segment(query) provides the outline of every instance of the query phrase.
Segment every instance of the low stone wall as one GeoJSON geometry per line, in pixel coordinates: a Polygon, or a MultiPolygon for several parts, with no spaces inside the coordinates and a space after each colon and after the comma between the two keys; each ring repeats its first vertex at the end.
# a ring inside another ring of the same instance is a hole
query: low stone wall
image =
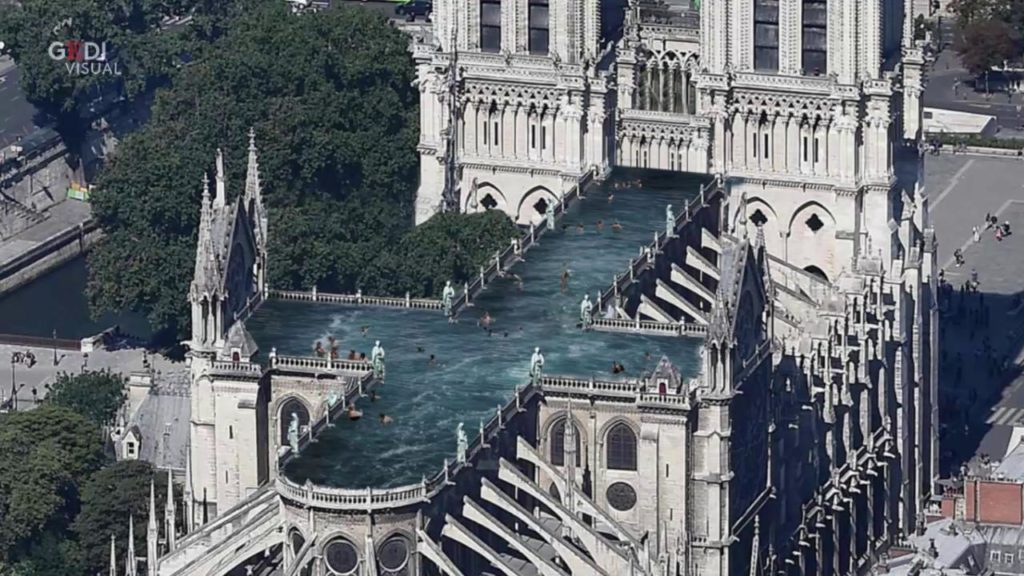
{"type": "Polygon", "coordinates": [[[83,254],[102,237],[102,231],[95,221],[91,220],[79,226],[75,226],[55,235],[29,250],[20,256],[0,266],[0,296],[33,280],[83,254]]]}

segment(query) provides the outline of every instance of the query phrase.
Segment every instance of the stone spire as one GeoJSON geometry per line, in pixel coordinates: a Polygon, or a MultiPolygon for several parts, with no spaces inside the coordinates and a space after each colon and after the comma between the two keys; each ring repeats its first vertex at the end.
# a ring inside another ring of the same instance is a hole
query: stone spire
{"type": "Polygon", "coordinates": [[[247,206],[251,206],[254,200],[256,204],[261,202],[261,193],[258,164],[257,149],[255,143],[255,133],[253,128],[250,127],[249,136],[248,161],[245,188],[245,200],[247,206]]]}
{"type": "Polygon", "coordinates": [[[186,447],[185,472],[185,480],[183,488],[183,497],[184,505],[183,509],[184,521],[184,529],[186,534],[190,533],[193,528],[193,517],[194,511],[192,483],[191,464],[191,446],[186,447]]]}
{"type": "Polygon", "coordinates": [[[110,557],[109,576],[117,576],[116,556],[115,541],[115,537],[112,532],[110,539],[110,557]]]}
{"type": "Polygon", "coordinates": [[[167,477],[167,497],[165,511],[165,536],[168,547],[168,552],[174,551],[176,543],[176,534],[175,521],[176,517],[175,510],[173,482],[171,470],[168,468],[167,477]]]}
{"type": "Polygon", "coordinates": [[[136,576],[137,562],[135,553],[134,538],[133,518],[130,514],[129,519],[128,546],[127,551],[125,576],[136,576]]]}
{"type": "Polygon", "coordinates": [[[156,576],[157,561],[158,555],[158,540],[159,536],[156,517],[155,488],[155,482],[151,478],[151,484],[149,510],[149,515],[147,529],[147,552],[146,567],[148,576],[156,576]]]}
{"type": "Polygon", "coordinates": [[[224,170],[224,165],[222,152],[220,148],[218,148],[216,154],[216,195],[214,199],[214,207],[219,208],[223,208],[226,204],[226,182],[224,170]]]}

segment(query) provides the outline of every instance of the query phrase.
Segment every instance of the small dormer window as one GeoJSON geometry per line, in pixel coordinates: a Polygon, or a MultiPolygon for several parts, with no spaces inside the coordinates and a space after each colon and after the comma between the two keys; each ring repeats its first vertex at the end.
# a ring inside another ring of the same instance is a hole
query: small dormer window
{"type": "Polygon", "coordinates": [[[231,360],[236,363],[241,361],[241,353],[240,349],[234,348],[231,352],[231,360]]]}
{"type": "Polygon", "coordinates": [[[138,455],[136,442],[129,440],[126,444],[126,457],[130,459],[137,459],[138,455]]]}

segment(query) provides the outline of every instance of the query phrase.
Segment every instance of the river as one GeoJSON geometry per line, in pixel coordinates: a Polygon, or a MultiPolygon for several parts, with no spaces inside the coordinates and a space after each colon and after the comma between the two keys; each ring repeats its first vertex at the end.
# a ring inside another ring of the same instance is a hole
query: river
{"type": "Polygon", "coordinates": [[[151,330],[143,315],[127,311],[116,313],[106,313],[94,319],[90,316],[86,287],[88,274],[86,258],[79,257],[0,298],[0,333],[47,337],[51,337],[56,329],[57,338],[77,339],[92,335],[118,324],[125,333],[146,338],[151,337],[151,330]]]}

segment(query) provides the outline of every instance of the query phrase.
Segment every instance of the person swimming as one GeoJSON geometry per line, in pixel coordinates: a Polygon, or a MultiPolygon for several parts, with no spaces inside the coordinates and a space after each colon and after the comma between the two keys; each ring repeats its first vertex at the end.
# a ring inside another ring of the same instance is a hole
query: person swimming
{"type": "Polygon", "coordinates": [[[357,360],[358,356],[355,350],[351,348],[348,356],[348,360],[357,360]]]}
{"type": "Polygon", "coordinates": [[[612,373],[615,374],[619,374],[625,371],[625,370],[624,366],[616,361],[617,362],[613,362],[612,373]]]}
{"type": "Polygon", "coordinates": [[[364,337],[366,336],[370,327],[367,325],[365,325],[361,327],[361,331],[364,337]]]}
{"type": "Polygon", "coordinates": [[[567,267],[563,267],[560,283],[560,289],[561,293],[566,293],[568,289],[570,275],[569,271],[567,267]]]}
{"type": "Polygon", "coordinates": [[[599,231],[603,230],[604,226],[603,220],[598,219],[596,223],[596,229],[599,231]]]}
{"type": "Polygon", "coordinates": [[[581,222],[577,224],[577,230],[580,234],[584,233],[585,229],[585,227],[583,223],[581,222]]]}
{"type": "Polygon", "coordinates": [[[363,413],[355,408],[354,404],[350,403],[347,409],[347,415],[349,419],[354,421],[358,420],[362,417],[363,413]]]}
{"type": "Polygon", "coordinates": [[[388,425],[394,422],[392,417],[384,413],[379,413],[379,420],[382,425],[388,425]]]}
{"type": "Polygon", "coordinates": [[[617,232],[619,231],[623,228],[621,224],[620,224],[617,219],[611,226],[613,231],[617,232]]]}
{"type": "Polygon", "coordinates": [[[431,354],[428,361],[428,366],[432,367],[437,365],[437,361],[435,355],[431,354]]]}
{"type": "Polygon", "coordinates": [[[490,326],[493,321],[493,319],[488,311],[485,311],[479,322],[482,327],[487,328],[490,326]]]}

